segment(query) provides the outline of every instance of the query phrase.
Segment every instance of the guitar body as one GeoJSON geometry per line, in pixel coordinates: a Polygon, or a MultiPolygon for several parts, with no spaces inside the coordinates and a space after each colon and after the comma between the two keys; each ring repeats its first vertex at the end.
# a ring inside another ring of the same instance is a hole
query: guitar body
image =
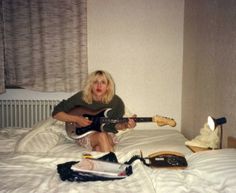
{"type": "Polygon", "coordinates": [[[121,118],[108,118],[107,116],[107,112],[111,110],[110,108],[106,109],[102,109],[98,111],[92,110],[85,108],[79,107],[75,107],[68,113],[72,115],[82,116],[92,121],[92,122],[89,126],[83,127],[79,125],[76,123],[70,122],[66,122],[65,126],[67,134],[70,138],[75,139],[79,139],[86,136],[87,135],[94,132],[101,132],[102,130],[103,125],[107,123],[112,123],[116,124],[117,123],[128,122],[129,119],[133,119],[136,122],[156,122],[158,126],[163,126],[168,125],[173,127],[177,125],[176,124],[175,120],[167,117],[158,116],[150,117],[133,117],[127,118],[129,117],[121,118]]]}
{"type": "Polygon", "coordinates": [[[72,123],[66,122],[66,131],[68,136],[74,139],[78,139],[83,137],[89,134],[98,131],[96,132],[101,132],[102,122],[101,124],[100,118],[102,117],[106,117],[107,115],[106,116],[107,112],[111,109],[103,109],[99,111],[92,110],[85,108],[80,107],[76,107],[69,112],[69,114],[74,115],[82,116],[92,121],[92,124],[88,125],[90,126],[82,127],[76,123],[72,123]]]}

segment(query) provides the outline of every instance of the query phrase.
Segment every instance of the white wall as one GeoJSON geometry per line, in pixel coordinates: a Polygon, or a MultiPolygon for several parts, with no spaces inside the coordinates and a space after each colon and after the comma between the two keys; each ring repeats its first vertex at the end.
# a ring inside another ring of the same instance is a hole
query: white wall
{"type": "MultiPolygon", "coordinates": [[[[121,96],[130,110],[141,116],[151,116],[158,114],[175,118],[177,122],[177,129],[180,129],[181,113],[182,73],[183,39],[184,7],[184,0],[88,0],[88,59],[90,72],[99,69],[107,70],[111,73],[116,83],[117,94],[121,96]]],[[[31,92],[27,91],[28,97],[35,98],[53,98],[60,99],[69,97],[72,93],[45,93],[31,92]]],[[[12,91],[8,92],[0,96],[0,98],[17,97],[27,97],[26,93],[12,91]]]]}
{"type": "Polygon", "coordinates": [[[198,135],[199,131],[207,120],[207,116],[211,115],[216,118],[225,117],[227,118],[227,124],[223,125],[224,130],[223,135],[223,147],[227,147],[227,137],[232,136],[236,137],[236,115],[235,113],[236,105],[235,101],[236,97],[236,64],[235,66],[236,56],[235,52],[236,48],[236,21],[235,19],[236,1],[233,0],[229,1],[214,0],[216,1],[202,1],[188,0],[185,4],[185,23],[184,42],[183,77],[182,115],[182,131],[185,136],[190,139],[198,135]]]}
{"type": "Polygon", "coordinates": [[[124,100],[128,107],[138,115],[149,116],[157,114],[174,117],[178,123],[177,127],[180,126],[181,114],[182,71],[183,42],[184,0],[95,0],[88,0],[88,37],[89,71],[100,69],[104,69],[110,72],[113,76],[116,82],[117,88],[117,92],[124,100]]]}

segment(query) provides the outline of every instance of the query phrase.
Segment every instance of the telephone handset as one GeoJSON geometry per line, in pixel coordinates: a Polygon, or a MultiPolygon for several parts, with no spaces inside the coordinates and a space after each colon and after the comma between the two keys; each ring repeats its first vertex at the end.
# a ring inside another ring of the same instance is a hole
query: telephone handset
{"type": "Polygon", "coordinates": [[[178,152],[168,151],[163,151],[161,152],[157,152],[149,155],[148,158],[149,164],[151,167],[155,167],[172,168],[184,168],[188,165],[184,155],[178,152]]]}

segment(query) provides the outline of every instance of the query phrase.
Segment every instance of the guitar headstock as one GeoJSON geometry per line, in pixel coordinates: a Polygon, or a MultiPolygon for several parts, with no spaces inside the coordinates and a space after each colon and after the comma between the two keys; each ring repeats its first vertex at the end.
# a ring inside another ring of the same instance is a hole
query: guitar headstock
{"type": "Polygon", "coordinates": [[[157,116],[153,117],[153,122],[156,122],[158,126],[163,126],[168,125],[172,127],[175,127],[176,125],[176,121],[172,118],[162,116],[156,115],[157,116]]]}

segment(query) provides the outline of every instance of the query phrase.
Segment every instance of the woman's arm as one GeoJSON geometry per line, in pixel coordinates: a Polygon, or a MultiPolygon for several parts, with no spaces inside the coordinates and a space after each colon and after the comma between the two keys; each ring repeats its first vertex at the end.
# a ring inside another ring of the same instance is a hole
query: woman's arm
{"type": "Polygon", "coordinates": [[[67,113],[63,112],[59,112],[57,113],[52,117],[55,119],[66,122],[73,122],[78,124],[82,127],[85,127],[91,124],[92,122],[92,121],[87,119],[82,116],[75,115],[71,115],[67,113]]]}

